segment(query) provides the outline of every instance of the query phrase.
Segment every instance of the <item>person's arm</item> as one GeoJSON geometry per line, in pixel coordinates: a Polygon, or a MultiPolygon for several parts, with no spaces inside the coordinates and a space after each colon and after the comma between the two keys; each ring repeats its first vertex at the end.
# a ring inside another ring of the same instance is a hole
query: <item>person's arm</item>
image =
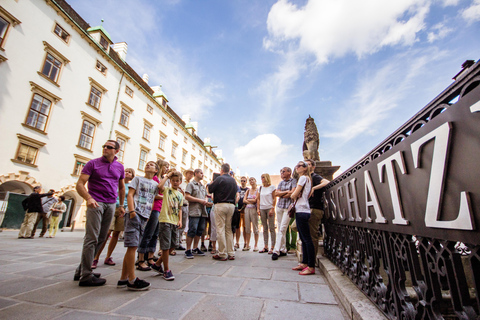
{"type": "Polygon", "coordinates": [[[77,182],[76,186],[76,190],[81,197],[87,202],[87,207],[94,208],[95,208],[99,207],[98,203],[95,200],[87,191],[85,186],[90,176],[90,175],[85,174],[81,174],[77,182]]]}
{"type": "Polygon", "coordinates": [[[204,199],[202,199],[191,196],[191,194],[187,192],[185,192],[185,199],[189,202],[197,202],[203,204],[201,205],[206,205],[207,203],[208,202],[204,199]]]}
{"type": "Polygon", "coordinates": [[[180,206],[179,211],[179,215],[178,213],[179,218],[178,225],[177,223],[178,227],[178,228],[182,228],[182,206],[180,206]]]}
{"type": "Polygon", "coordinates": [[[259,187],[257,192],[256,195],[256,200],[255,198],[256,203],[256,207],[258,215],[260,215],[260,197],[261,187],[259,187]]]}
{"type": "Polygon", "coordinates": [[[125,191],[125,186],[124,179],[120,179],[119,182],[119,197],[118,197],[120,202],[119,209],[120,213],[119,217],[123,217],[125,213],[124,203],[126,190],[125,191]]]}
{"type": "Polygon", "coordinates": [[[314,191],[318,190],[324,187],[330,183],[330,181],[326,179],[322,178],[322,179],[319,184],[313,187],[312,188],[310,193],[309,196],[310,198],[313,195],[314,191]]]}
{"type": "MultiPolygon", "coordinates": [[[[294,200],[298,198],[303,188],[303,185],[300,185],[300,182],[296,187],[294,191],[291,196],[292,199],[294,200]]],[[[306,181],[305,182],[306,184],[306,181]]]]}
{"type": "Polygon", "coordinates": [[[245,205],[246,204],[251,204],[250,199],[249,201],[248,196],[250,189],[248,189],[245,194],[244,197],[243,201],[245,205]]]}
{"type": "Polygon", "coordinates": [[[168,179],[170,179],[173,173],[173,171],[171,171],[162,178],[159,182],[157,187],[158,187],[160,195],[161,194],[163,194],[165,189],[165,184],[168,179]]]}
{"type": "Polygon", "coordinates": [[[129,191],[127,196],[128,210],[129,215],[130,219],[133,219],[135,216],[136,215],[134,202],[134,196],[136,192],[136,190],[132,188],[129,188],[129,191]]]}
{"type": "Polygon", "coordinates": [[[269,212],[269,216],[274,216],[275,212],[276,200],[276,193],[275,188],[272,192],[273,203],[273,207],[271,208],[269,212]]]}

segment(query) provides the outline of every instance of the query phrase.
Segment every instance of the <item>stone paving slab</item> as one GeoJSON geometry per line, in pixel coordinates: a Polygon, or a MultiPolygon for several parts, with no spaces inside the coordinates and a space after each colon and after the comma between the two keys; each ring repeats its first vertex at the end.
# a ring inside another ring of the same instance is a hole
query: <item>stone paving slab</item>
{"type": "Polygon", "coordinates": [[[116,266],[103,265],[106,252],[102,253],[98,267],[95,271],[107,279],[107,285],[100,287],[86,288],[73,281],[74,271],[80,261],[84,232],[62,232],[54,239],[37,238],[27,240],[17,239],[18,231],[0,231],[0,319],[47,319],[51,320],[80,319],[142,320],[163,319],[229,319],[248,320],[317,318],[346,319],[335,295],[325,282],[325,277],[318,271],[314,276],[300,276],[290,269],[298,263],[294,254],[272,262],[271,255],[250,251],[235,251],[236,260],[222,262],[213,260],[210,253],[187,260],[182,251],[178,251],[176,256],[170,256],[170,265],[176,277],[175,281],[166,281],[154,271],[143,272],[136,270],[137,276],[151,283],[150,290],[138,292],[129,291],[124,288],[115,288],[120,276],[125,249],[120,241],[113,255],[116,266]]]}

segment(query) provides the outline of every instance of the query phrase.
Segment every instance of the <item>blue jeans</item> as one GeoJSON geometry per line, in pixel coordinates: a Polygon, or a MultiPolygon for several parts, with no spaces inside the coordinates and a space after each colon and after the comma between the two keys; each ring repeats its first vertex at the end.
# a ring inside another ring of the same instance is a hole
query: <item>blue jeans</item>
{"type": "Polygon", "coordinates": [[[308,265],[308,267],[315,268],[315,258],[314,248],[312,240],[310,233],[309,221],[310,217],[310,212],[296,212],[296,220],[299,236],[302,242],[302,250],[303,256],[302,263],[308,265]]]}
{"type": "Polygon", "coordinates": [[[156,244],[158,236],[159,215],[159,211],[152,210],[150,217],[145,227],[144,233],[141,241],[140,245],[137,250],[140,253],[156,252],[156,244]]]}
{"type": "Polygon", "coordinates": [[[189,223],[187,235],[188,237],[193,238],[197,236],[201,237],[205,228],[206,222],[206,217],[188,217],[189,223]]]}

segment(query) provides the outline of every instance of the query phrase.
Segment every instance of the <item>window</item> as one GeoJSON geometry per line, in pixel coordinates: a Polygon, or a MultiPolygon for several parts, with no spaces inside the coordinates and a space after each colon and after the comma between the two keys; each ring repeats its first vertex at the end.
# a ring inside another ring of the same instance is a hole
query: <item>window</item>
{"type": "Polygon", "coordinates": [[[159,145],[159,149],[164,150],[165,150],[166,138],[168,136],[164,135],[166,134],[160,133],[159,145]]]}
{"type": "Polygon", "coordinates": [[[188,141],[187,137],[184,137],[184,143],[187,143],[188,141]]]}
{"type": "Polygon", "coordinates": [[[19,140],[19,143],[15,157],[12,161],[17,163],[26,164],[30,166],[36,167],[36,163],[39,149],[43,147],[45,143],[20,134],[16,134],[19,140]]]}
{"type": "Polygon", "coordinates": [[[149,105],[147,105],[147,112],[150,112],[148,113],[153,114],[153,107],[152,107],[149,105]]]}
{"type": "Polygon", "coordinates": [[[108,51],[109,43],[103,36],[100,36],[100,45],[105,49],[103,50],[108,51]]]}
{"type": "Polygon", "coordinates": [[[213,161],[210,159],[210,165],[212,166],[213,165],[213,161]]]}
{"type": "Polygon", "coordinates": [[[64,42],[68,43],[70,36],[68,32],[66,32],[58,23],[55,25],[54,32],[55,34],[61,38],[64,42]]]}
{"type": "Polygon", "coordinates": [[[123,126],[127,128],[128,128],[130,113],[130,111],[125,108],[122,108],[122,112],[120,117],[120,121],[119,123],[123,126]]]}
{"type": "Polygon", "coordinates": [[[166,126],[167,124],[167,120],[166,119],[162,117],[162,124],[166,126]]]}
{"type": "Polygon", "coordinates": [[[96,81],[93,78],[89,77],[90,82],[91,86],[90,94],[89,95],[87,105],[88,105],[94,108],[98,111],[100,110],[100,107],[103,94],[104,94],[108,91],[96,81]]]}
{"type": "Polygon", "coordinates": [[[82,126],[81,134],[80,136],[79,143],[78,145],[83,148],[90,150],[92,149],[93,137],[94,137],[95,129],[96,128],[95,124],[87,120],[84,120],[82,126]]]}
{"type": "Polygon", "coordinates": [[[126,86],[125,89],[125,93],[129,96],[133,98],[134,93],[132,89],[130,87],[126,86]]]}
{"type": "Polygon", "coordinates": [[[177,166],[177,164],[171,161],[170,162],[170,169],[175,169],[177,166]]]}
{"type": "Polygon", "coordinates": [[[62,66],[62,62],[51,55],[51,54],[47,53],[46,59],[41,73],[51,80],[55,82],[57,82],[58,76],[62,66]]]}
{"type": "Polygon", "coordinates": [[[150,124],[146,123],[144,123],[143,138],[148,141],[150,140],[150,134],[151,128],[152,126],[150,124]]]}
{"type": "Polygon", "coordinates": [[[199,151],[199,155],[202,156],[203,156],[203,152],[200,150],[199,151]]]}
{"type": "Polygon", "coordinates": [[[27,118],[26,123],[27,125],[42,131],[45,131],[45,129],[49,114],[52,102],[40,95],[35,93],[33,97],[29,112],[27,118]]]}
{"type": "Polygon", "coordinates": [[[193,156],[191,156],[191,162],[190,167],[193,168],[194,168],[195,157],[193,156]]]}
{"type": "Polygon", "coordinates": [[[192,149],[195,150],[195,148],[196,148],[194,143],[192,143],[192,149]]]}
{"type": "MultiPolygon", "coordinates": [[[[4,49],[5,41],[8,35],[10,26],[11,25],[14,27],[18,24],[22,23],[12,15],[1,6],[0,7],[0,49],[4,49]]],[[[1,54],[0,57],[2,57],[1,54]]]]}
{"type": "Polygon", "coordinates": [[[202,163],[199,159],[198,164],[198,168],[202,168],[202,163]]]}
{"type": "Polygon", "coordinates": [[[93,107],[97,109],[99,109],[102,95],[102,92],[95,87],[93,86],[91,86],[91,92],[90,90],[89,100],[88,104],[93,107]]]}
{"type": "Polygon", "coordinates": [[[174,134],[177,135],[178,135],[178,129],[176,128],[174,128],[174,134]]]}
{"type": "Polygon", "coordinates": [[[104,75],[108,74],[107,73],[107,67],[104,66],[101,62],[97,60],[96,65],[96,69],[102,73],[104,75]]]}
{"type": "Polygon", "coordinates": [[[146,163],[147,161],[147,156],[148,152],[146,150],[142,149],[141,148],[140,153],[138,169],[143,171],[146,163]]]}
{"type": "Polygon", "coordinates": [[[186,160],[188,152],[188,150],[187,152],[184,148],[183,150],[182,157],[182,163],[185,164],[186,164],[186,160]]]}
{"type": "Polygon", "coordinates": [[[166,105],[167,103],[165,99],[162,99],[162,106],[165,107],[166,107],[166,105]]]}
{"type": "Polygon", "coordinates": [[[178,144],[172,141],[172,145],[171,156],[174,158],[176,158],[176,152],[178,145],[178,144]]]}
{"type": "Polygon", "coordinates": [[[125,150],[126,140],[124,138],[118,137],[117,137],[116,141],[118,142],[119,146],[120,146],[119,151],[117,155],[118,161],[123,162],[124,158],[124,154],[125,150]]]}
{"type": "Polygon", "coordinates": [[[81,161],[82,160],[76,160],[75,163],[73,175],[76,176],[80,176],[84,166],[86,165],[86,163],[81,161]]]}

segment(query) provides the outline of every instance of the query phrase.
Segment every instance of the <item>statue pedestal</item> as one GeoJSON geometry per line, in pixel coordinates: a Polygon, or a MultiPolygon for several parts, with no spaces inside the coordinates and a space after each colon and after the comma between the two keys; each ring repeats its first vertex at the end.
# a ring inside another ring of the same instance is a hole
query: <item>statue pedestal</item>
{"type": "Polygon", "coordinates": [[[316,161],[315,173],[319,174],[320,175],[324,178],[331,181],[333,180],[333,174],[341,167],[339,166],[332,166],[332,165],[331,161],[316,161]]]}

